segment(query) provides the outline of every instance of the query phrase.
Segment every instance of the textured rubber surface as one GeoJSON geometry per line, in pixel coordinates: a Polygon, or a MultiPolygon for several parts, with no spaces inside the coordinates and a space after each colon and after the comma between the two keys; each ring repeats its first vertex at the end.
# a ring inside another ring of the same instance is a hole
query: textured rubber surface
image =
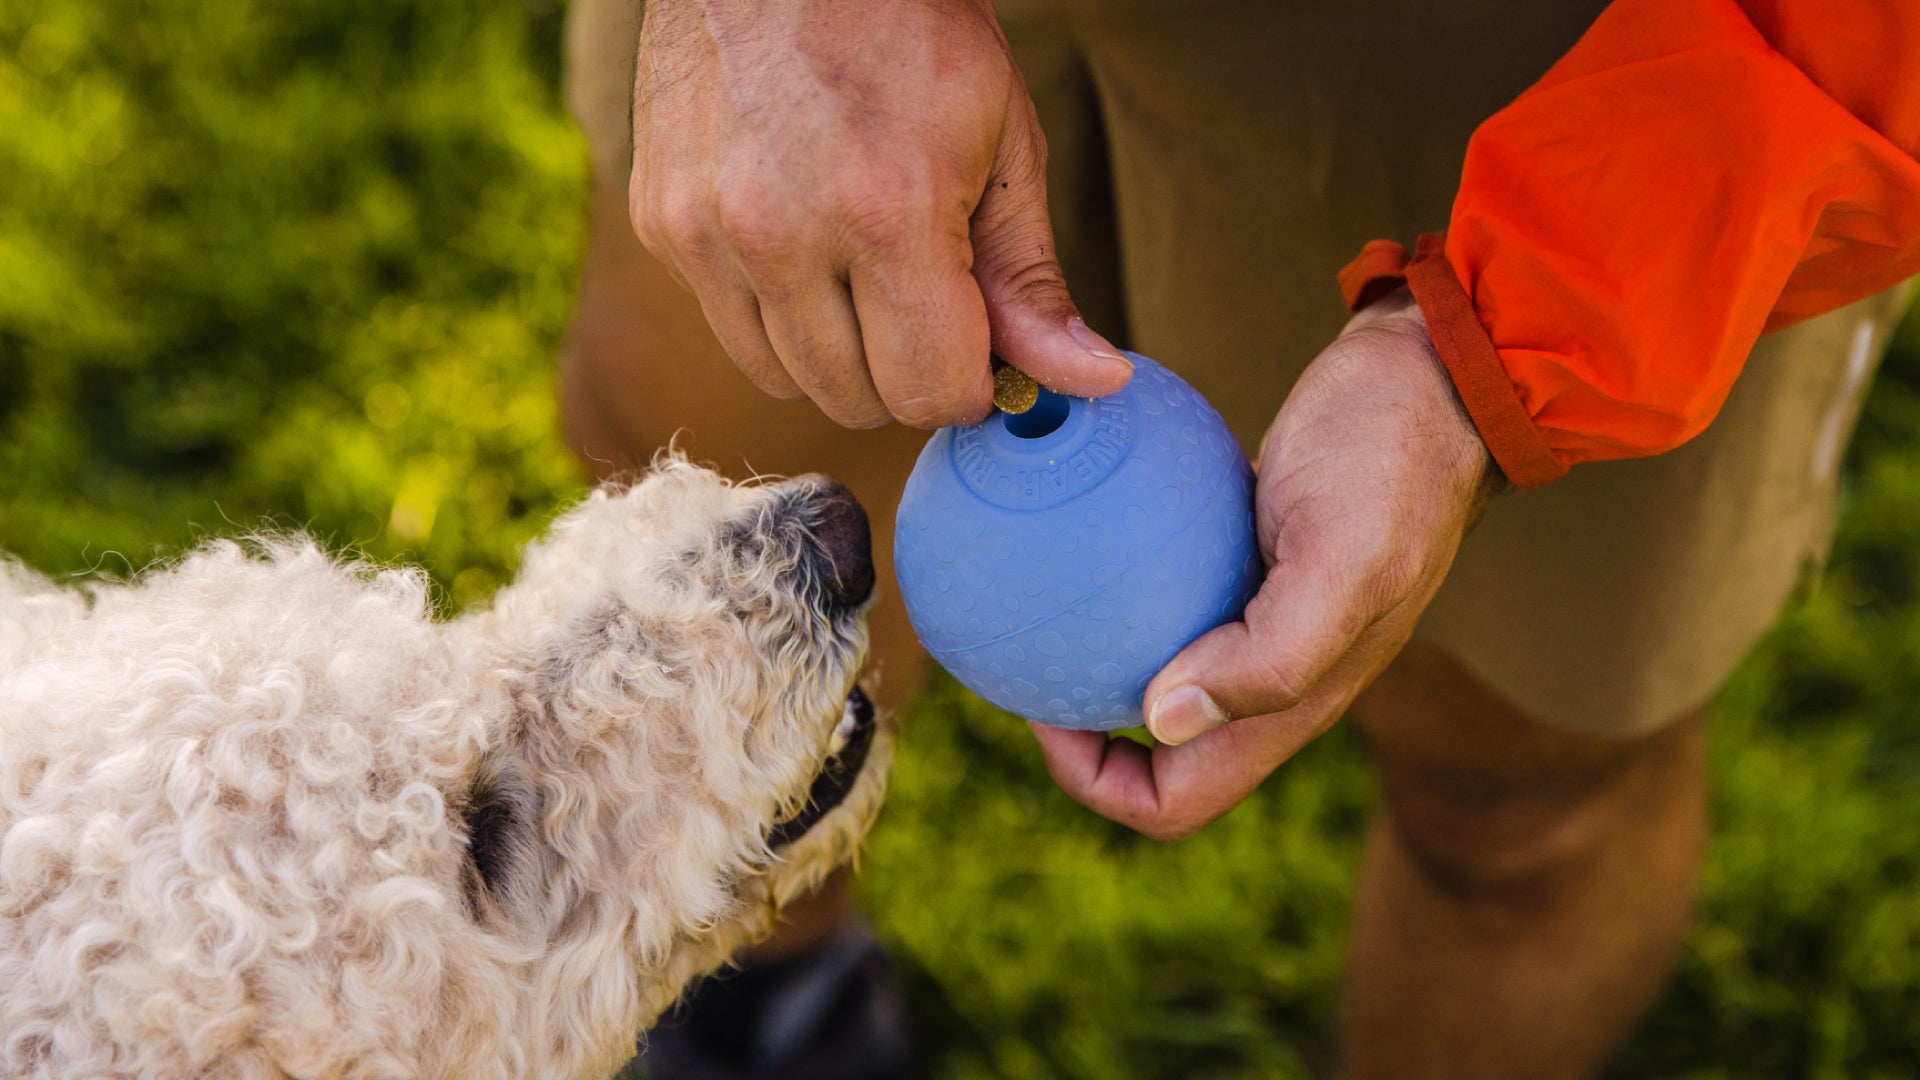
{"type": "Polygon", "coordinates": [[[1144,686],[1175,653],[1205,631],[1239,616],[1263,574],[1252,527],[1252,474],[1233,437],[1212,407],[1177,376],[1145,357],[1129,354],[1136,366],[1133,380],[1120,393],[1092,400],[1050,395],[1018,417],[998,412],[979,425],[938,431],[923,451],[903,494],[896,521],[895,563],[903,601],[920,640],[940,663],[983,698],[1024,717],[1062,727],[1107,730],[1140,725],[1144,686]]]}

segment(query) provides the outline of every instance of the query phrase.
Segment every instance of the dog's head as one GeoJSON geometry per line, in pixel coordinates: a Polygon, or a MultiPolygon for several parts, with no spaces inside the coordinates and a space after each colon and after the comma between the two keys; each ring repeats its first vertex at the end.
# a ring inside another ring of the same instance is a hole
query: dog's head
{"type": "Polygon", "coordinates": [[[638,1023],[647,1023],[692,980],[770,929],[778,906],[851,857],[880,803],[891,736],[855,683],[866,649],[865,615],[874,581],[866,515],[845,487],[821,475],[756,485],[730,485],[709,471],[668,459],[629,489],[602,489],[558,520],[490,610],[467,623],[515,703],[512,732],[489,758],[466,803],[476,914],[534,928],[552,969],[618,984],[575,991],[627,997],[639,986],[638,1023]],[[616,947],[632,959],[626,971],[585,956],[616,947]]]}

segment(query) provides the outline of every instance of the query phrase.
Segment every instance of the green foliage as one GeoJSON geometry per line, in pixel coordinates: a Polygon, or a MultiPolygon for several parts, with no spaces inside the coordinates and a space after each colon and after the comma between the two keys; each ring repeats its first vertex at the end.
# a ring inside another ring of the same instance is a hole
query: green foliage
{"type": "MultiPolygon", "coordinates": [[[[585,155],[557,102],[558,9],[514,0],[210,0],[188,3],[17,1],[0,8],[0,546],[49,571],[125,570],[214,535],[277,522],[430,567],[456,604],[484,597],[511,569],[514,551],[579,486],[554,433],[550,359],[566,323],[580,247],[585,155]]],[[[1374,794],[1357,742],[1338,729],[1280,772],[1254,798],[1190,842],[1149,843],[1080,811],[1052,788],[1024,729],[939,680],[914,718],[892,800],[865,861],[871,916],[905,964],[941,1077],[1305,1077],[1324,1067],[1354,862],[1374,794]]],[[[1616,1076],[1910,1077],[1920,1018],[1920,465],[1920,326],[1912,322],[1875,392],[1850,462],[1845,516],[1825,584],[1742,666],[1715,712],[1716,832],[1699,920],[1678,978],[1616,1076]]]]}
{"type": "Polygon", "coordinates": [[[1848,463],[1846,497],[1831,563],[1819,590],[1789,614],[1737,672],[1715,708],[1714,812],[1717,828],[1700,913],[1682,971],[1618,1075],[1728,1077],[1909,1077],[1917,1074],[1913,1051],[1920,1037],[1920,690],[1920,457],[1920,311],[1909,317],[1873,391],[1848,463]]]}
{"type": "Polygon", "coordinates": [[[549,356],[568,316],[581,236],[582,151],[553,87],[559,11],[480,2],[393,4],[378,0],[73,5],[34,0],[0,9],[0,546],[52,571],[138,566],[203,534],[296,524],[379,557],[420,557],[468,600],[501,578],[517,547],[579,482],[554,433],[549,356]]]}
{"type": "Polygon", "coordinates": [[[886,813],[871,845],[864,888],[875,918],[911,972],[917,1001],[946,1054],[942,1075],[957,1077],[1264,1077],[1307,1074],[1307,1066],[1324,1062],[1353,864],[1373,791],[1354,741],[1342,731],[1320,740],[1247,802],[1192,840],[1165,846],[1091,816],[1052,787],[1023,724],[993,710],[942,678],[915,714],[886,813]]]}

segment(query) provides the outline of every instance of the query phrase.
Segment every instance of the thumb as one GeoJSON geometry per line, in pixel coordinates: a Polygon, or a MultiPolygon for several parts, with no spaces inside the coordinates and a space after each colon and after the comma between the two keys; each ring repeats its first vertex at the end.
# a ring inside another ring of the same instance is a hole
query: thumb
{"type": "Polygon", "coordinates": [[[1084,323],[1070,297],[1056,255],[1047,206],[1044,141],[1031,117],[1027,123],[1009,122],[984,193],[972,216],[973,272],[986,305],[993,348],[1000,357],[1056,392],[1089,397],[1113,393],[1127,384],[1133,365],[1112,345],[1084,323]]]}
{"type": "Polygon", "coordinates": [[[1180,744],[1232,720],[1283,712],[1304,702],[1372,621],[1353,609],[1356,596],[1325,573],[1302,574],[1298,564],[1276,563],[1240,621],[1218,627],[1190,643],[1152,679],[1142,701],[1148,727],[1159,741],[1180,744]]]}

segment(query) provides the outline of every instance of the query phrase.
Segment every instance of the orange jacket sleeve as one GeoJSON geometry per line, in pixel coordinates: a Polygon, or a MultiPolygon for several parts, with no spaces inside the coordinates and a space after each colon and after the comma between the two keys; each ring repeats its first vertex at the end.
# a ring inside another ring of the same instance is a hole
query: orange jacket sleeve
{"type": "Polygon", "coordinates": [[[1716,414],[1758,336],[1887,288],[1920,270],[1920,5],[1913,0],[1617,0],[1546,77],[1475,131],[1447,233],[1423,237],[1411,260],[1398,245],[1376,240],[1341,275],[1350,306],[1360,307],[1383,283],[1405,277],[1427,317],[1435,342],[1494,457],[1515,483],[1530,488],[1559,477],[1574,462],[1650,455],[1672,448],[1700,432],[1716,414]]]}

